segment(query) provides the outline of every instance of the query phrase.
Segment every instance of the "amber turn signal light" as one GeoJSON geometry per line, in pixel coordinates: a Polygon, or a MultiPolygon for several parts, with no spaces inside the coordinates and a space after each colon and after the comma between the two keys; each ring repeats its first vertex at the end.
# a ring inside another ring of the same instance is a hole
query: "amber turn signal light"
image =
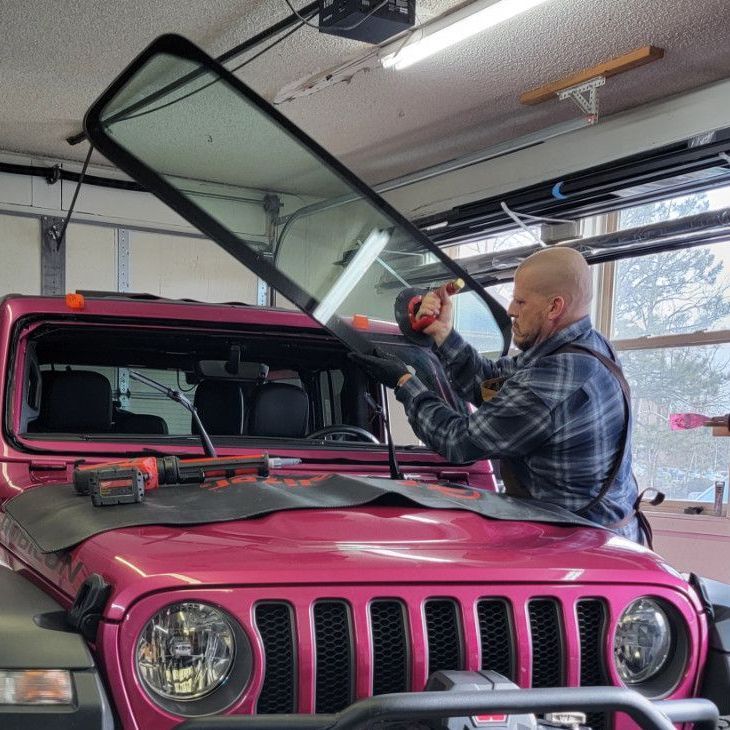
{"type": "Polygon", "coordinates": [[[85,308],[85,299],[83,295],[78,293],[67,293],[65,298],[66,304],[70,309],[77,310],[81,310],[85,308]]]}

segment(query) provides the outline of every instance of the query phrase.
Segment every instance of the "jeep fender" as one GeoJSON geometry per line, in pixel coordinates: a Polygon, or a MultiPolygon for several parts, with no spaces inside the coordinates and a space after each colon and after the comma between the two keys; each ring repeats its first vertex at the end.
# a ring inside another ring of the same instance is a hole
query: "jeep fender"
{"type": "Polygon", "coordinates": [[[56,728],[95,728],[109,730],[114,726],[111,709],[92,656],[82,637],[67,626],[65,612],[60,605],[23,576],[0,563],[0,667],[0,673],[22,670],[57,669],[68,671],[71,677],[74,697],[71,704],[50,704],[24,705],[0,704],[0,724],[4,730],[11,730],[52,726],[56,728]]]}
{"type": "Polygon", "coordinates": [[[690,580],[700,594],[708,614],[709,632],[708,654],[700,696],[712,700],[717,706],[721,715],[730,714],[730,646],[730,585],[706,578],[699,578],[693,575],[690,580]]]}

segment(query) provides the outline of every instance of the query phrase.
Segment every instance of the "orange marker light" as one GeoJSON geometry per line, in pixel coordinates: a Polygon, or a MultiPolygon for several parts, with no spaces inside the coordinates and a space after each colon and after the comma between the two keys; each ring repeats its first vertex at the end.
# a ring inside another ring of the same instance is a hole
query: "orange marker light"
{"type": "Polygon", "coordinates": [[[352,324],[354,328],[362,330],[369,330],[369,318],[365,315],[359,314],[355,314],[352,318],[352,324]]]}
{"type": "Polygon", "coordinates": [[[74,695],[70,672],[66,670],[44,669],[46,670],[0,670],[0,696],[4,705],[69,705],[73,703],[74,695]]]}
{"type": "Polygon", "coordinates": [[[70,309],[81,310],[85,308],[85,299],[83,295],[78,293],[67,293],[65,298],[66,304],[70,309]]]}

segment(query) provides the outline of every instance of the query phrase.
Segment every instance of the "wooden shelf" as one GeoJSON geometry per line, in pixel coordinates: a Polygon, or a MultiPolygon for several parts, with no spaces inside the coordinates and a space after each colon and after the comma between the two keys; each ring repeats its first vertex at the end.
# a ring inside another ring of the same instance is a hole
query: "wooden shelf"
{"type": "Polygon", "coordinates": [[[622,73],[662,58],[664,54],[664,50],[655,46],[647,45],[564,78],[524,93],[520,97],[521,104],[532,105],[544,102],[555,97],[557,93],[563,90],[580,84],[598,76],[609,77],[622,73]]]}

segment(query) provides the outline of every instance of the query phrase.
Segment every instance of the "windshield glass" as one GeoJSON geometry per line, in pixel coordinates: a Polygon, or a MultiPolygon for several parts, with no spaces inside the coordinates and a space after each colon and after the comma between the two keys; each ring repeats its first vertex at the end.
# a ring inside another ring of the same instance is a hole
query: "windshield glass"
{"type": "MultiPolygon", "coordinates": [[[[393,322],[396,297],[405,287],[436,287],[463,274],[439,249],[355,178],[237,80],[219,76],[219,66],[177,37],[155,43],[167,52],[147,51],[90,111],[86,121],[89,136],[104,153],[285,296],[357,350],[369,349],[374,332],[382,331],[380,321],[393,322]],[[178,57],[171,48],[192,58],[178,57]]],[[[482,352],[503,352],[506,316],[495,302],[496,321],[484,292],[465,291],[456,298],[456,325],[482,352]]]]}

